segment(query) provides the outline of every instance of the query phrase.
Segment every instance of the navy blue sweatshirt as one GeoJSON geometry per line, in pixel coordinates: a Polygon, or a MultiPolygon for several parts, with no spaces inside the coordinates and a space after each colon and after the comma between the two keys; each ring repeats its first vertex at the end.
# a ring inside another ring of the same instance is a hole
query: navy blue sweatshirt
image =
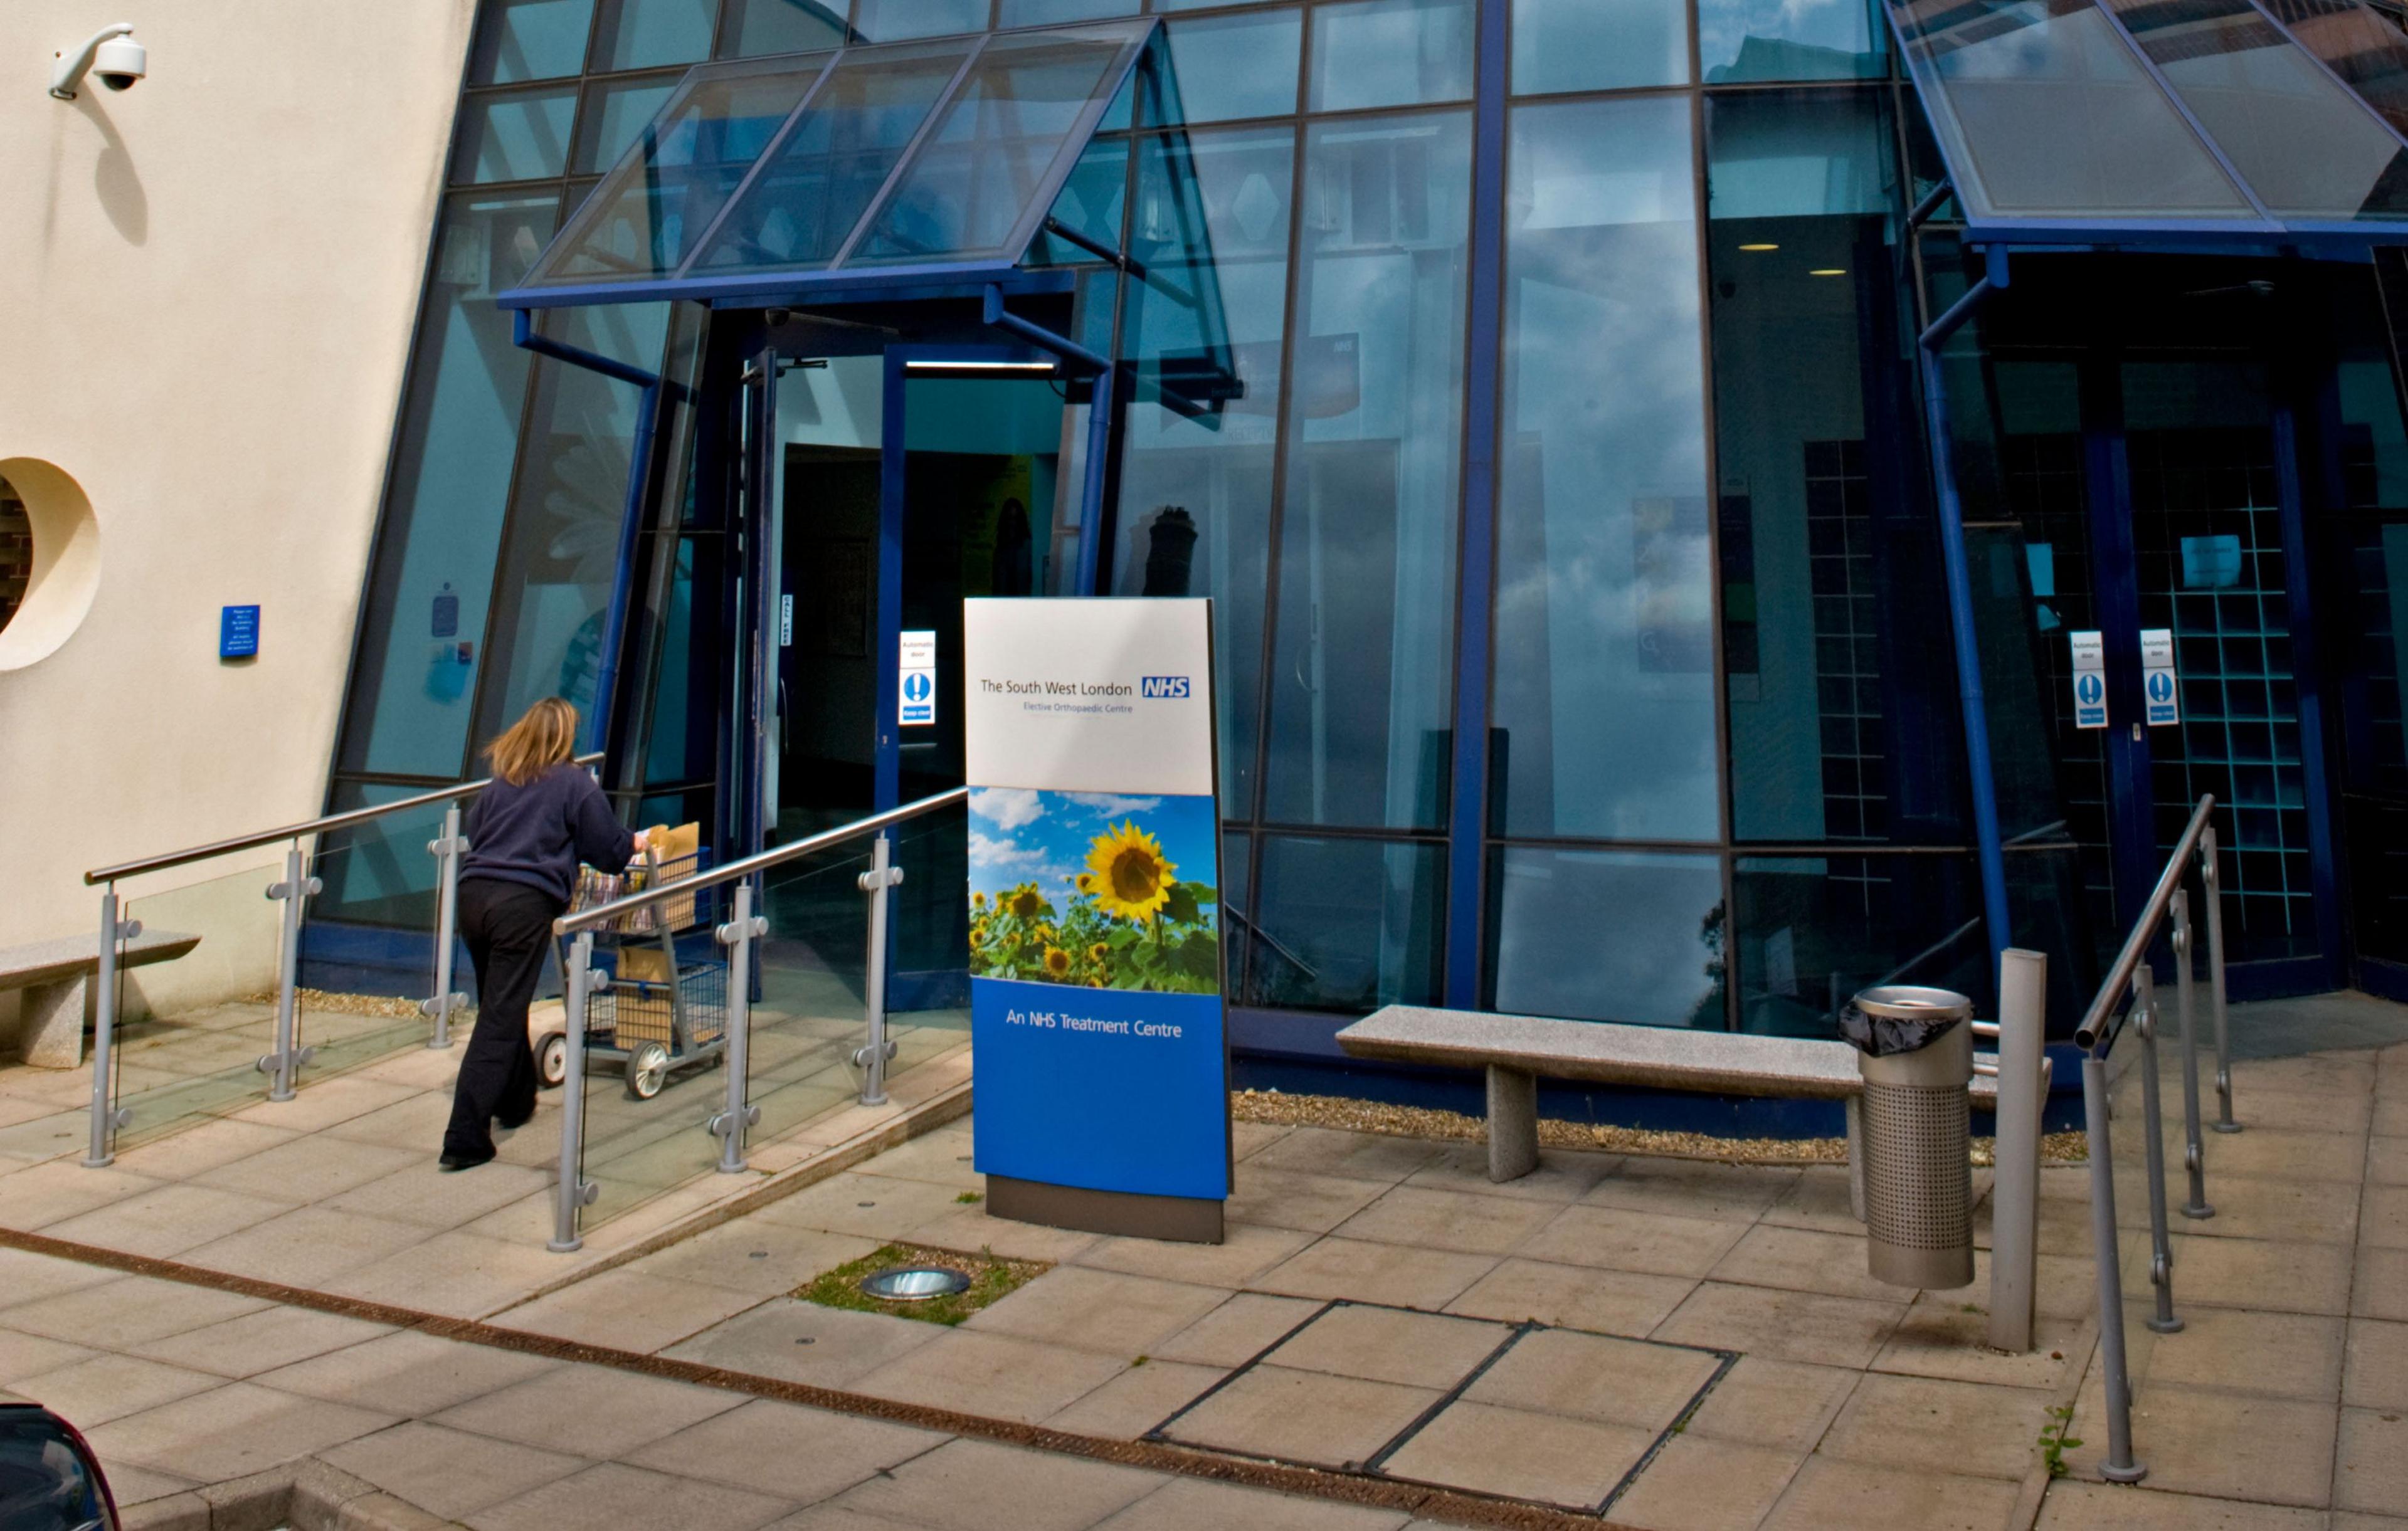
{"type": "Polygon", "coordinates": [[[612,875],[624,871],[634,853],[634,835],[618,823],[603,792],[582,767],[565,763],[551,766],[523,786],[496,779],[476,797],[464,828],[471,846],[462,863],[461,877],[504,880],[540,889],[566,906],[580,860],[612,875]]]}

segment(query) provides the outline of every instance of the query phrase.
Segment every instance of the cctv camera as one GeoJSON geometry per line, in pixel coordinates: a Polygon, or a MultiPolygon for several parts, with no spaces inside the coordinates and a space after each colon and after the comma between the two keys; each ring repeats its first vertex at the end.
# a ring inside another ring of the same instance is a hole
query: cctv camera
{"type": "Polygon", "coordinates": [[[78,87],[87,72],[97,72],[103,84],[112,91],[123,91],[147,75],[147,50],[131,37],[133,23],[117,22],[95,33],[71,53],[59,52],[50,83],[49,93],[59,100],[75,100],[78,87]]]}
{"type": "Polygon", "coordinates": [[[120,36],[104,43],[95,52],[92,70],[108,89],[121,92],[129,89],[147,74],[147,51],[143,45],[127,36],[120,36]]]}

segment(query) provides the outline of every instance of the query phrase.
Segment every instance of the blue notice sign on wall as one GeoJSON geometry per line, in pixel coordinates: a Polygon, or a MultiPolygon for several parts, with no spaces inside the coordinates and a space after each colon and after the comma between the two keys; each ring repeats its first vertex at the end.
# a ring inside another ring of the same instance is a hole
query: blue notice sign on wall
{"type": "Polygon", "coordinates": [[[260,605],[226,606],[222,608],[220,641],[220,659],[224,660],[254,658],[259,651],[260,605]]]}

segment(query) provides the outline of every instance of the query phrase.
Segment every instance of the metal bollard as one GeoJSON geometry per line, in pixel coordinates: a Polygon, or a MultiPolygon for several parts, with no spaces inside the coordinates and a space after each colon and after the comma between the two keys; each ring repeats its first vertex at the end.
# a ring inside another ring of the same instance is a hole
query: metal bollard
{"type": "Polygon", "coordinates": [[[726,1007],[727,1050],[726,1056],[727,1094],[725,1109],[710,1117],[706,1127],[723,1140],[719,1172],[740,1173],[747,1167],[744,1153],[746,1130],[759,1124],[761,1111],[748,1102],[751,957],[752,940],[767,934],[767,920],[752,915],[752,886],[749,880],[739,880],[734,889],[732,920],[717,927],[716,938],[729,950],[726,1007]]]}
{"type": "Polygon", "coordinates": [[[441,837],[428,843],[427,849],[438,861],[436,975],[434,993],[420,1008],[434,1023],[427,1048],[443,1051],[451,1045],[450,1018],[453,1010],[466,1007],[466,995],[453,991],[457,916],[457,894],[460,860],[470,846],[462,832],[462,810],[456,799],[446,809],[441,837]]]}
{"type": "Polygon", "coordinates": [[[2147,1321],[2147,1326],[2157,1333],[2177,1333],[2186,1325],[2174,1313],[2172,1296],[2172,1256],[2165,1195],[2159,1066],[2156,1039],[2157,1022],[2152,972],[2144,963],[2134,975],[2133,1024],[2143,1042],[2144,1130],[2152,1239],[2151,1281],[2156,1290],[2156,1315],[2147,1321]]]}
{"type": "Polygon", "coordinates": [[[554,1235],[546,1247],[553,1252],[574,1252],[581,1247],[579,1224],[580,1209],[595,1200],[599,1187],[583,1178],[581,1163],[588,999],[595,974],[593,966],[594,944],[591,933],[580,933],[572,942],[568,971],[565,976],[565,1049],[562,1091],[562,1138],[559,1160],[554,1235]]]}
{"type": "Polygon", "coordinates": [[[882,832],[872,844],[872,869],[858,876],[857,886],[869,894],[867,966],[866,985],[867,1043],[853,1054],[853,1063],[863,1070],[861,1105],[873,1106],[886,1104],[886,1066],[897,1051],[885,1033],[889,894],[903,881],[903,870],[891,866],[891,840],[882,832]]]}
{"type": "Polygon", "coordinates": [[[2121,1237],[2116,1216],[2108,1092],[2103,1060],[2094,1052],[2084,1053],[2082,1071],[2091,1184],[2091,1203],[2100,1333],[2100,1340],[2108,1440],[2107,1455],[2099,1467],[2102,1478],[2114,1482],[2137,1482],[2146,1475],[2146,1467],[2133,1459],[2130,1438],[2130,1388],[2127,1360],[2119,1254],[2121,1237]]]}
{"type": "Polygon", "coordinates": [[[257,1070],[272,1077],[269,1099],[278,1103],[294,1098],[299,1068],[314,1056],[315,1049],[297,1046],[296,982],[303,901],[323,890],[320,880],[303,875],[303,854],[296,841],[287,851],[284,880],[266,888],[265,897],[282,902],[278,1006],[274,1052],[257,1060],[257,1070]]]}
{"type": "Polygon", "coordinates": [[[2193,944],[2186,890],[2176,890],[2170,903],[2171,942],[2175,961],[2186,1127],[2185,1154],[2188,1199],[2180,1210],[2187,1218],[2203,1219],[2214,1216],[2214,1209],[2205,1199],[2199,1072],[2194,1008],[2193,944]]]}
{"type": "Polygon", "coordinates": [[[2211,824],[2204,828],[2200,844],[2206,922],[2210,983],[2216,1057],[2215,1083],[2219,1098],[2218,1118],[2213,1129],[2220,1134],[2236,1134],[2243,1129],[2233,1118],[2225,960],[2220,908],[2220,890],[2215,836],[2211,824]]]}
{"type": "Polygon", "coordinates": [[[93,1077],[87,1154],[82,1163],[85,1167],[105,1167],[113,1162],[115,1133],[129,1121],[130,1112],[115,1106],[113,1098],[113,1066],[119,1004],[119,944],[141,934],[139,920],[119,922],[120,901],[112,882],[104,890],[94,997],[95,1026],[93,1057],[93,1077]]]}
{"type": "Polygon", "coordinates": [[[2011,948],[2000,956],[1998,1092],[1992,1200],[1991,1294],[1988,1341],[1993,1348],[2019,1354],[2031,1349],[2036,1302],[2036,1231],[2041,1123],[2045,1095],[2042,1067],[2047,962],[2043,953],[2011,948]]]}

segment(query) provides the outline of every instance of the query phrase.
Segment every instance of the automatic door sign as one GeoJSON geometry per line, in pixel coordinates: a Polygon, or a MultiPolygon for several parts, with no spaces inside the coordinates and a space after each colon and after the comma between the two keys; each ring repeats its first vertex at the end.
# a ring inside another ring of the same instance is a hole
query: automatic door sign
{"type": "Polygon", "coordinates": [[[2180,722],[2173,640],[2172,629],[2144,629],[2140,633],[2143,693],[2147,723],[2151,727],[2175,725],[2180,722]]]}
{"type": "Polygon", "coordinates": [[[899,633],[899,723],[903,726],[928,726],[936,723],[936,695],[937,634],[932,630],[907,630],[899,633]]]}
{"type": "Polygon", "coordinates": [[[2100,630],[2071,631],[2071,676],[2075,726],[2079,729],[2103,729],[2109,724],[2103,677],[2103,639],[2100,630]]]}

